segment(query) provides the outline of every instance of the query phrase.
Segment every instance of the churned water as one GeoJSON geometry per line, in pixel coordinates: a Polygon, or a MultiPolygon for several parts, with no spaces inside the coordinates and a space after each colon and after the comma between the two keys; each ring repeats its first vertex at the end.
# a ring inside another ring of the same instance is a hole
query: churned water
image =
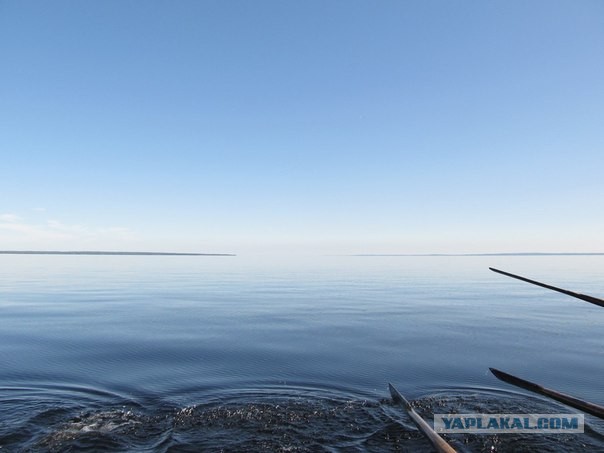
{"type": "MultiPolygon", "coordinates": [[[[573,413],[577,411],[498,381],[487,369],[493,367],[603,405],[604,309],[489,272],[491,266],[580,292],[604,297],[604,256],[443,257],[317,257],[312,260],[241,257],[93,256],[30,256],[0,255],[0,451],[348,451],[431,451],[430,445],[389,397],[387,384],[392,382],[430,423],[433,413],[573,413]]],[[[604,422],[586,415],[586,434],[549,434],[449,435],[448,440],[461,451],[604,451],[604,422]]]]}

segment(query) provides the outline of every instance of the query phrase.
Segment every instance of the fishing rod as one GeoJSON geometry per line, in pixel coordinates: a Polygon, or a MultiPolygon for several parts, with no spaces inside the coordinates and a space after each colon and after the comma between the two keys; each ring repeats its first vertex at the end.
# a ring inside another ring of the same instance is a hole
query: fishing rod
{"type": "Polygon", "coordinates": [[[432,444],[438,453],[456,453],[456,450],[451,447],[442,437],[438,435],[430,425],[423,419],[419,415],[413,408],[403,395],[391,384],[389,382],[389,389],[394,402],[403,406],[410,417],[419,429],[432,444]]]}
{"type": "Polygon", "coordinates": [[[602,299],[587,295],[571,291],[543,283],[510,273],[497,269],[489,267],[490,270],[497,273],[542,287],[548,289],[562,293],[570,296],[599,306],[604,307],[604,299],[602,299]]]}

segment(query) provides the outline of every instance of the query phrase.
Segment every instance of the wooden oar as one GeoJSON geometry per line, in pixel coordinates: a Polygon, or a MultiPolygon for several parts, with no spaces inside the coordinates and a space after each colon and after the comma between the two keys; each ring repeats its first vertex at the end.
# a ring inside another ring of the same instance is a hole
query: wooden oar
{"type": "Polygon", "coordinates": [[[604,300],[599,298],[574,292],[546,284],[513,274],[490,267],[489,269],[497,273],[504,275],[523,281],[545,288],[565,294],[599,306],[604,307],[604,300]]]}
{"type": "Polygon", "coordinates": [[[420,430],[428,439],[439,453],[456,453],[456,450],[451,447],[443,438],[439,436],[427,422],[421,418],[406,399],[398,391],[393,385],[389,383],[389,389],[394,402],[403,406],[408,414],[420,430]]]}
{"type": "Polygon", "coordinates": [[[572,407],[600,418],[604,419],[604,406],[602,406],[579,399],[572,396],[543,387],[537,384],[517,377],[499,370],[493,368],[489,368],[492,373],[499,379],[503,381],[521,388],[543,395],[547,396],[555,400],[572,407]]]}

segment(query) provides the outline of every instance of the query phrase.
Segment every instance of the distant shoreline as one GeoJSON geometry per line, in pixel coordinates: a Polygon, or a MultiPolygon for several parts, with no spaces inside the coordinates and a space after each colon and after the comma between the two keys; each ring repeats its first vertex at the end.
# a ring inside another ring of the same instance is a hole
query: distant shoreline
{"type": "Polygon", "coordinates": [[[443,253],[421,254],[360,254],[346,255],[344,256],[367,257],[394,257],[398,256],[403,257],[474,257],[486,256],[484,257],[493,256],[604,256],[604,252],[519,252],[515,253],[458,253],[449,254],[443,253]]]}
{"type": "Polygon", "coordinates": [[[197,253],[175,252],[134,252],[112,251],[31,251],[9,250],[4,251],[0,250],[0,254],[7,255],[9,254],[14,255],[92,255],[133,256],[236,256],[235,254],[215,253],[197,253]]]}

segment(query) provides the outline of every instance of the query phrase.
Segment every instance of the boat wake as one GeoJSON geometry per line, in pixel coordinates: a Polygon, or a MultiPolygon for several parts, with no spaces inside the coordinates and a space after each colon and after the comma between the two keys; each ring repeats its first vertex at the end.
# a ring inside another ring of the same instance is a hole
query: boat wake
{"type": "MultiPolygon", "coordinates": [[[[180,407],[157,405],[151,409],[143,404],[105,409],[99,408],[90,410],[59,408],[48,408],[30,416],[17,430],[0,432],[0,445],[11,451],[57,452],[90,449],[97,451],[149,451],[166,452],[179,451],[280,452],[343,451],[350,452],[417,451],[432,451],[432,447],[402,410],[388,398],[373,401],[353,398],[333,398],[316,395],[297,395],[291,390],[286,394],[260,392],[235,394],[202,404],[180,407]]],[[[458,451],[472,452],[545,451],[604,451],[604,427],[591,417],[586,417],[586,433],[577,435],[536,435],[532,434],[478,435],[462,434],[445,436],[447,441],[458,451]]],[[[562,409],[554,403],[513,393],[464,389],[442,391],[411,401],[417,412],[431,424],[434,413],[546,413],[562,409]]]]}

